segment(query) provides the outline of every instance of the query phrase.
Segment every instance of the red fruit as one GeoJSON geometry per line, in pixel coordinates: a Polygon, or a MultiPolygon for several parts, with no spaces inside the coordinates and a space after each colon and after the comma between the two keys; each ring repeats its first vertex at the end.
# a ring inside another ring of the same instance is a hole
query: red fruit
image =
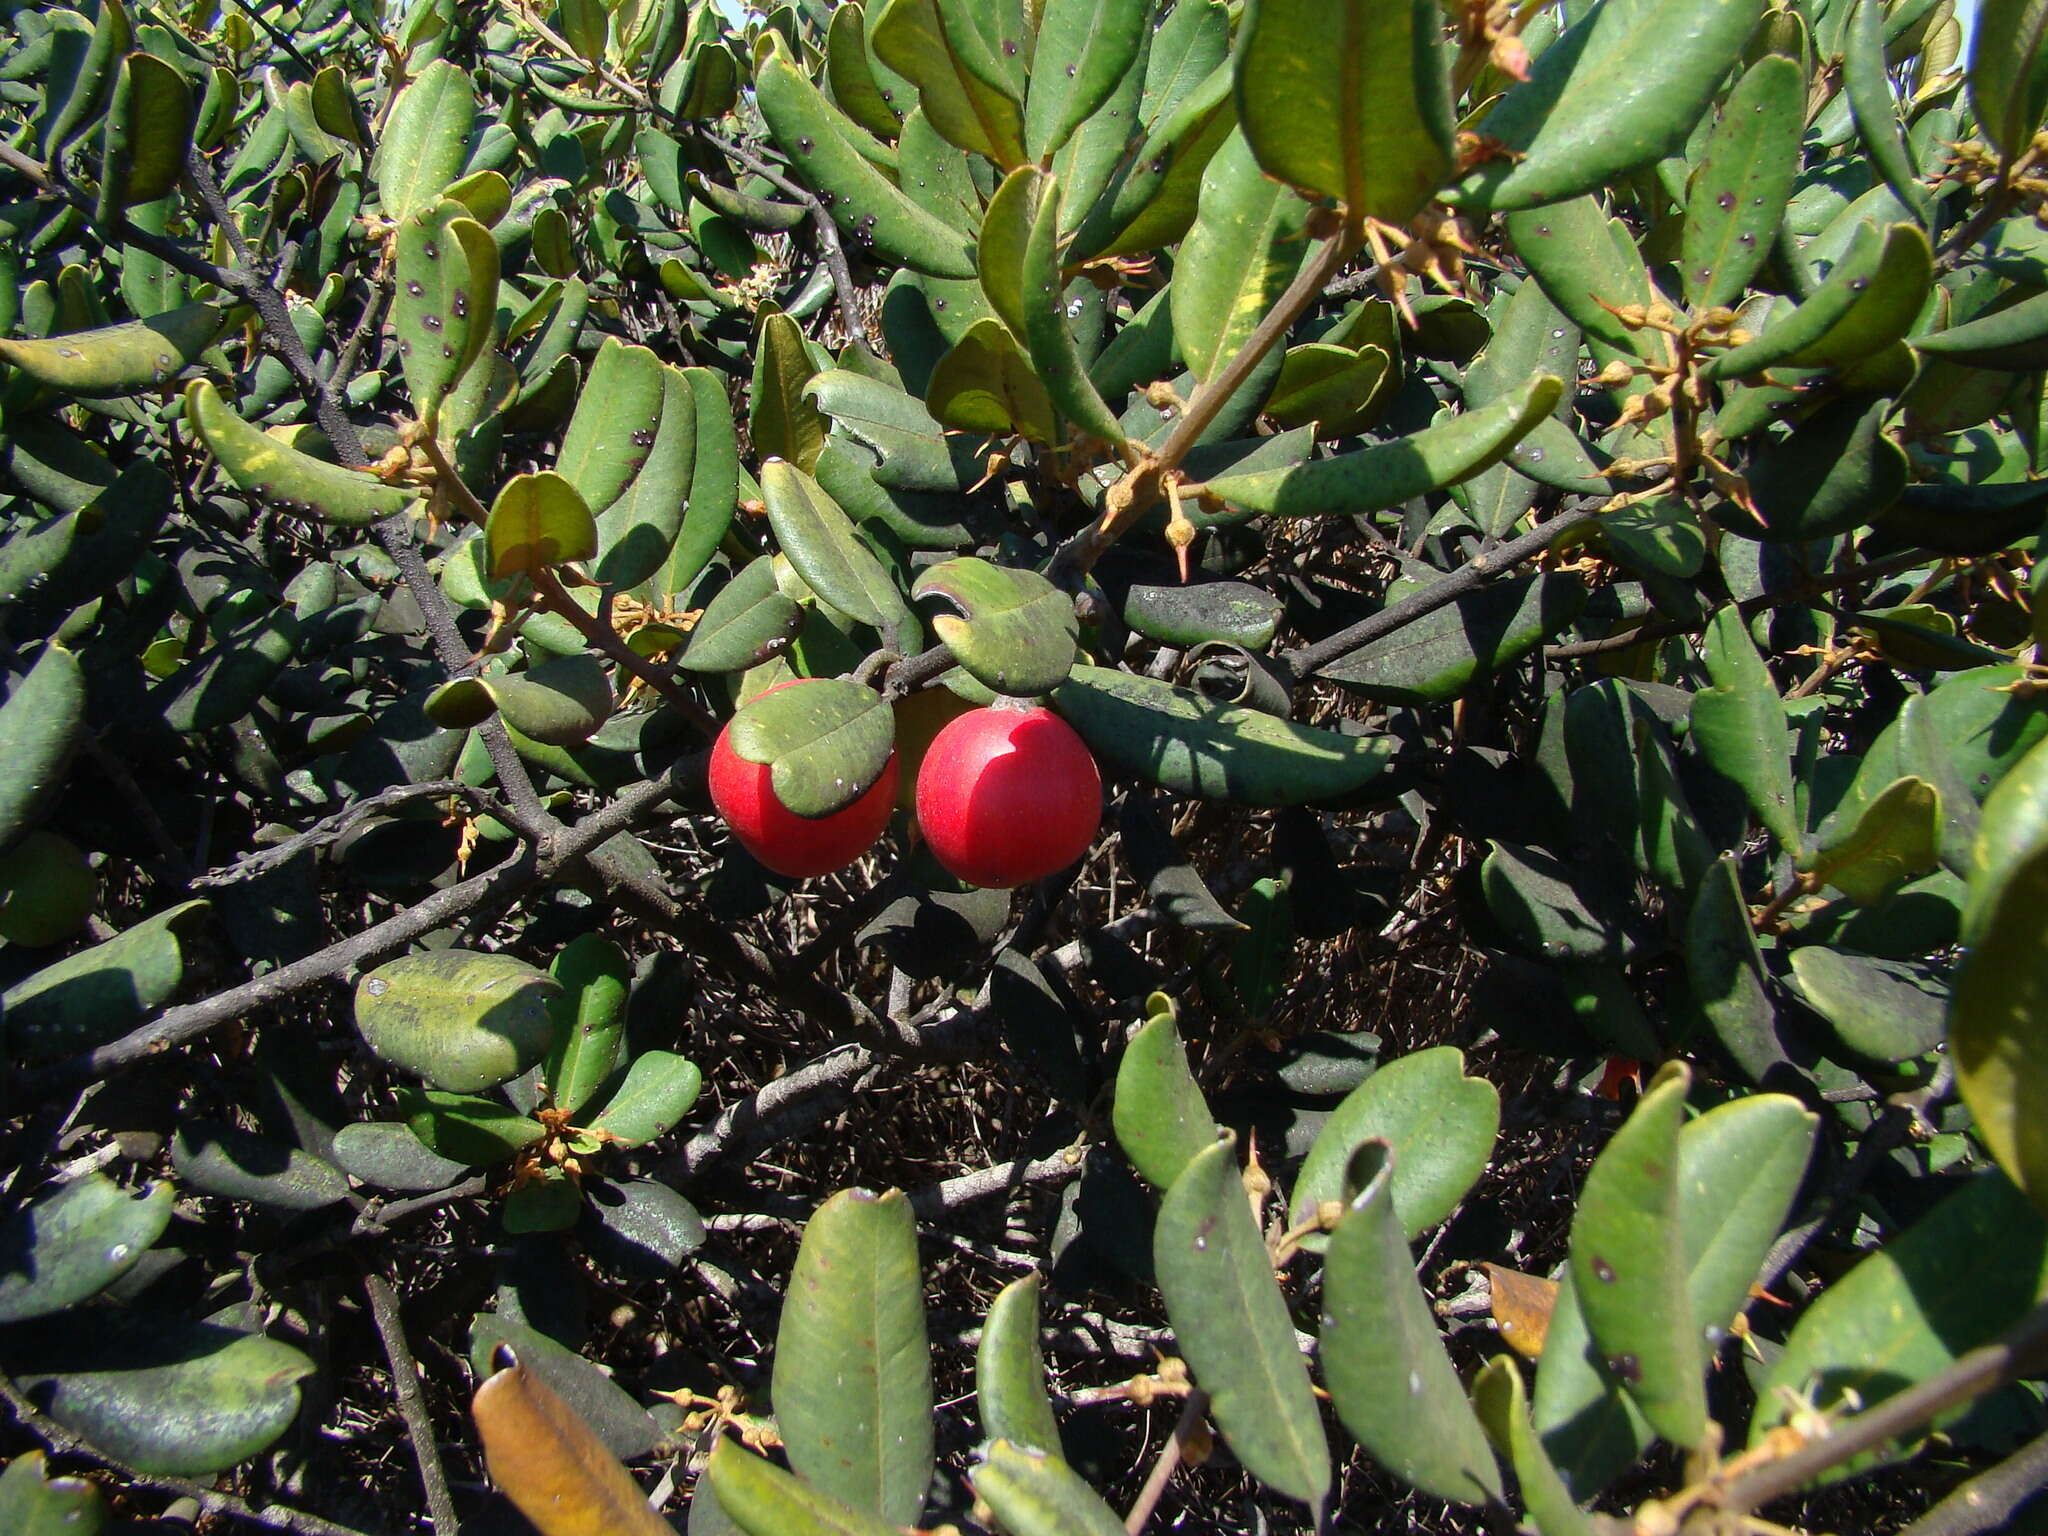
{"type": "Polygon", "coordinates": [[[894,808],[899,769],[898,757],[893,750],[876,782],[851,804],[823,818],[801,817],[784,806],[773,793],[770,766],[744,760],[729,744],[730,725],[716,739],[709,764],[709,786],[713,803],[739,842],[764,866],[789,878],[807,878],[843,868],[865,853],[879,839],[894,808]]]}
{"type": "Polygon", "coordinates": [[[1072,864],[1087,851],[1100,825],[1102,780],[1091,754],[1074,730],[1050,710],[993,707],[973,710],[944,726],[927,749],[916,783],[917,819],[936,859],[954,876],[976,886],[1005,888],[1040,879],[1072,864]]]}

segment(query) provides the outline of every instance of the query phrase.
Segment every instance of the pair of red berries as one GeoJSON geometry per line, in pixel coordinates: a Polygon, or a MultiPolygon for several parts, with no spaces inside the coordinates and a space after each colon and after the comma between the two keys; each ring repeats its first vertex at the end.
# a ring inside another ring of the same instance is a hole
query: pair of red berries
{"type": "MultiPolygon", "coordinates": [[[[932,738],[917,769],[915,809],[925,839],[943,868],[966,883],[1003,889],[1043,878],[1078,860],[1092,843],[1101,819],[1101,782],[1095,762],[1079,736],[1061,718],[1044,708],[1000,705],[970,710],[951,720],[932,738]]],[[[823,818],[802,818],[784,807],[772,791],[769,766],[744,760],[730,747],[728,726],[714,744],[709,773],[712,801],[737,838],[760,863],[785,876],[802,879],[849,865],[878,840],[896,803],[900,759],[893,751],[875,785],[846,807],[823,818]]]]}

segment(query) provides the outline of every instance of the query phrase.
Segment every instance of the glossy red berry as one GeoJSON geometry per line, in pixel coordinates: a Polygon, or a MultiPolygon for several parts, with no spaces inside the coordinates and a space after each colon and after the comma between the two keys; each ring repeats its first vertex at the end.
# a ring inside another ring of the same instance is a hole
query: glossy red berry
{"type": "Polygon", "coordinates": [[[709,764],[709,787],[713,803],[739,842],[764,866],[789,878],[808,878],[845,867],[873,847],[885,829],[894,808],[899,771],[898,755],[892,752],[876,782],[851,804],[828,816],[814,819],[797,815],[779,801],[772,790],[770,766],[747,761],[731,748],[729,724],[716,739],[709,764]]]}
{"type": "Polygon", "coordinates": [[[1092,756],[1073,728],[1049,710],[993,707],[974,710],[948,723],[931,742],[917,776],[916,807],[922,832],[939,863],[959,879],[983,887],[1010,887],[1040,879],[1070,865],[1086,853],[1100,825],[1102,780],[1092,756]]]}

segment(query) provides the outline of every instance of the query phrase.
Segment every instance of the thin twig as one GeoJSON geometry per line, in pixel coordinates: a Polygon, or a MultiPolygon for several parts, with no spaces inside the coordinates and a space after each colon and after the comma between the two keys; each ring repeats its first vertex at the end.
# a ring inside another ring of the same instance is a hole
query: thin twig
{"type": "Polygon", "coordinates": [[[1893,1395],[1864,1412],[1834,1424],[1829,1432],[1794,1452],[1757,1468],[1708,1493],[1705,1501],[1725,1509],[1747,1512],[1797,1489],[1829,1469],[1921,1427],[1949,1409],[1971,1401],[2040,1369],[2048,1359],[2048,1303],[2041,1303],[1997,1341],[1970,1351],[1931,1377],[1893,1395]]]}
{"type": "Polygon", "coordinates": [[[277,844],[254,851],[226,867],[198,875],[189,882],[195,888],[220,888],[257,878],[281,867],[303,852],[335,844],[366,819],[381,812],[418,799],[460,798],[468,803],[473,812],[507,818],[502,804],[488,792],[456,780],[437,780],[393,786],[352,804],[277,844]]]}
{"type": "Polygon", "coordinates": [[[461,1527],[448,1488],[433,1427],[421,1389],[417,1365],[406,1341],[396,1293],[382,1275],[370,1270],[364,1277],[364,1290],[392,1375],[393,1393],[412,1446],[435,1536],[456,1536],[461,1527]]]}
{"type": "Polygon", "coordinates": [[[1318,642],[1290,651],[1278,658],[1297,678],[1305,677],[1359,649],[1397,631],[1498,578],[1549,548],[1560,535],[1597,517],[1593,509],[1565,513],[1519,537],[1480,555],[1427,587],[1318,642]]]}
{"type": "Polygon", "coordinates": [[[1208,1400],[1203,1390],[1193,1389],[1186,1398],[1179,1418],[1163,1446],[1139,1495],[1123,1521],[1128,1536],[1137,1536],[1149,1520],[1182,1458],[1185,1449],[1207,1410],[1208,1400]]]}
{"type": "Polygon", "coordinates": [[[1914,1522],[1903,1528],[1897,1536],[1975,1536],[1979,1533],[2003,1529],[2018,1508],[2048,1484],[2048,1433],[2032,1440],[1997,1465],[1960,1485],[1914,1522]]]}

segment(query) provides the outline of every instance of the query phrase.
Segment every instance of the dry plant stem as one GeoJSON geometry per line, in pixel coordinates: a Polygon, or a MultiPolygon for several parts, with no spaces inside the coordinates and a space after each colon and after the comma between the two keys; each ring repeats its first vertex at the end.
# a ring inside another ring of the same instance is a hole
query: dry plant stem
{"type": "Polygon", "coordinates": [[[414,1452],[433,1530],[437,1536],[456,1536],[461,1527],[448,1488],[416,1364],[405,1338],[397,1297],[383,1276],[373,1271],[365,1274],[364,1286],[373,1319],[391,1370],[394,1396],[414,1452]]]}
{"type": "Polygon", "coordinates": [[[718,736],[720,724],[666,672],[634,651],[609,623],[610,593],[605,594],[603,613],[589,613],[571,597],[551,571],[539,570],[529,575],[539,606],[567,620],[590,645],[659,694],[665,702],[678,711],[708,741],[718,736]]]}
{"type": "Polygon", "coordinates": [[[1323,293],[1325,286],[1357,248],[1350,231],[1341,231],[1326,241],[1220,373],[1203,383],[1158,451],[1147,455],[1107,493],[1105,518],[1067,540],[1050,563],[1056,579],[1084,576],[1103,553],[1161,498],[1165,477],[1175,472],[1187,453],[1268,352],[1283,341],[1296,320],[1323,293]]]}
{"type": "MultiPolygon", "coordinates": [[[[680,765],[561,832],[545,849],[533,849],[431,896],[360,933],[344,938],[307,957],[199,1001],[166,1010],[154,1020],[104,1046],[44,1068],[19,1074],[14,1083],[23,1095],[34,1096],[83,1085],[139,1063],[315,985],[340,978],[358,966],[376,961],[431,930],[462,916],[507,901],[531,886],[565,873],[605,841],[655,810],[669,795],[685,765],[680,765]]],[[[762,961],[771,978],[775,967],[762,961]]]]}
{"type": "MultiPolygon", "coordinates": [[[[322,378],[292,324],[280,290],[258,274],[206,158],[195,146],[187,155],[186,180],[210,217],[224,232],[242,262],[240,290],[254,306],[272,348],[311,405],[317,422],[333,448],[338,462],[348,468],[363,469],[370,463],[352,420],[347,416],[335,378],[322,378]]],[[[375,523],[372,531],[419,606],[440,661],[452,677],[472,671],[475,663],[457,628],[453,613],[417,549],[409,513],[399,513],[375,523]]],[[[478,730],[513,815],[510,824],[534,840],[544,840],[560,826],[546,810],[500,721],[492,718],[478,730]]]]}
{"type": "Polygon", "coordinates": [[[2034,1439],[1994,1467],[1957,1487],[1924,1515],[1901,1530],[1898,1536],[1976,1536],[1981,1533],[2005,1528],[2011,1516],[2048,1483],[2048,1433],[2034,1439]]]}
{"type": "Polygon", "coordinates": [[[2012,207],[2014,184],[2041,160],[2041,150],[2031,143],[2000,174],[1998,183],[1973,215],[1961,225],[1944,245],[1936,260],[1937,271],[1951,271],[1966,251],[2012,207]]]}
{"type": "Polygon", "coordinates": [[[54,1452],[89,1459],[117,1473],[130,1484],[194,1501],[206,1515],[303,1536],[372,1536],[368,1533],[278,1504],[257,1508],[241,1499],[190,1480],[139,1472],[94,1447],[91,1443],[40,1412],[8,1377],[0,1374],[0,1401],[5,1401],[19,1424],[54,1452]]]}
{"type": "Polygon", "coordinates": [[[233,296],[245,296],[253,275],[200,258],[171,239],[135,227],[124,214],[103,223],[97,219],[97,199],[64,181],[54,178],[42,163],[7,144],[0,142],[0,165],[22,177],[40,192],[62,198],[81,214],[111,244],[126,244],[162,260],[185,275],[210,284],[233,296]]]}
{"type": "MultiPolygon", "coordinates": [[[[1745,600],[1736,606],[1744,617],[1807,601],[1815,596],[1925,564],[1936,557],[1916,549],[1885,557],[1815,581],[1800,583],[1797,587],[1745,600]]],[[[1696,621],[1650,621],[1622,634],[1544,649],[1547,662],[1581,659],[1663,639],[1695,633],[1706,627],[1707,620],[1696,621]]]]}
{"type": "Polygon", "coordinates": [[[1124,1521],[1125,1530],[1131,1536],[1137,1536],[1149,1520],[1180,1461],[1185,1447],[1206,1411],[1208,1399],[1205,1393],[1197,1388],[1186,1397],[1178,1420],[1161,1450],[1142,1489],[1124,1521]]]}
{"type": "Polygon", "coordinates": [[[1748,1471],[1724,1487],[1708,1491],[1704,1503],[1745,1513],[1795,1490],[1823,1472],[1927,1424],[1947,1410],[1977,1398],[2048,1365],[2048,1303],[2042,1303],[1996,1342],[1970,1351],[1933,1376],[1890,1397],[1866,1411],[1834,1425],[1832,1432],[1791,1454],[1748,1471]]]}
{"type": "Polygon", "coordinates": [[[1465,565],[1422,590],[1314,644],[1283,654],[1280,658],[1297,678],[1305,677],[1360,648],[1393,633],[1499,577],[1548,548],[1563,533],[1598,516],[1593,510],[1586,509],[1561,515],[1522,536],[1475,557],[1465,565]]]}
{"type": "Polygon", "coordinates": [[[398,785],[355,802],[280,843],[260,849],[224,868],[199,874],[188,883],[196,888],[219,888],[255,879],[280,867],[302,853],[334,844],[371,815],[418,799],[461,798],[475,813],[504,817],[502,804],[486,792],[456,780],[440,780],[398,785]]]}

